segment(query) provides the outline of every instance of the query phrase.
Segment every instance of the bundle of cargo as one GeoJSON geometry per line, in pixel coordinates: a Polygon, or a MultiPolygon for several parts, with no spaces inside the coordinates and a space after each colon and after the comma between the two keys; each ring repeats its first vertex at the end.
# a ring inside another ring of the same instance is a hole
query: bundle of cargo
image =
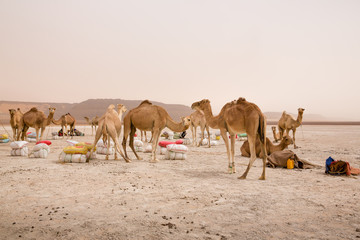
{"type": "Polygon", "coordinates": [[[36,144],[33,149],[29,155],[30,156],[28,157],[33,156],[36,158],[47,158],[48,155],[50,151],[50,148],[48,144],[41,141],[36,144]]]}
{"type": "MultiPolygon", "coordinates": [[[[220,143],[216,140],[210,140],[210,145],[212,146],[216,146],[220,143]]],[[[201,143],[202,146],[204,146],[208,145],[209,141],[207,138],[204,138],[202,142],[201,143]]]]}
{"type": "Polygon", "coordinates": [[[54,132],[50,133],[52,134],[52,139],[55,140],[59,139],[58,132],[54,132]]]}
{"type": "Polygon", "coordinates": [[[188,149],[185,145],[179,144],[170,144],[166,146],[167,151],[165,155],[165,159],[172,160],[185,160],[186,158],[186,153],[188,150],[188,149]]]}
{"type": "Polygon", "coordinates": [[[15,141],[10,143],[11,151],[11,156],[26,156],[28,153],[28,148],[27,146],[28,142],[26,141],[15,141]]]}
{"type": "Polygon", "coordinates": [[[140,140],[134,140],[134,145],[136,153],[137,152],[143,152],[144,150],[143,146],[143,142],[140,140]]]}
{"type": "Polygon", "coordinates": [[[106,155],[110,155],[114,154],[114,142],[112,141],[110,141],[110,144],[109,149],[107,145],[107,144],[104,143],[102,139],[100,139],[97,144],[96,147],[96,153],[99,154],[106,155]]]}
{"type": "Polygon", "coordinates": [[[8,143],[10,140],[7,134],[0,134],[0,143],[8,143]]]}
{"type": "MultiPolygon", "coordinates": [[[[67,140],[69,146],[65,147],[61,153],[59,157],[60,161],[67,163],[85,163],[88,155],[89,155],[91,150],[94,146],[90,143],[82,142],[78,142],[71,140],[67,140]]],[[[92,159],[96,158],[96,154],[93,152],[91,156],[91,160],[92,159]]]]}
{"type": "Polygon", "coordinates": [[[180,145],[178,144],[183,144],[183,140],[177,140],[176,142],[166,141],[160,141],[158,145],[160,146],[160,154],[162,155],[166,155],[167,153],[167,146],[171,144],[175,144],[180,145]]]}
{"type": "MultiPolygon", "coordinates": [[[[36,133],[34,132],[28,132],[27,135],[27,141],[30,142],[36,142],[36,133]]],[[[40,138],[40,133],[39,136],[40,138]]]]}

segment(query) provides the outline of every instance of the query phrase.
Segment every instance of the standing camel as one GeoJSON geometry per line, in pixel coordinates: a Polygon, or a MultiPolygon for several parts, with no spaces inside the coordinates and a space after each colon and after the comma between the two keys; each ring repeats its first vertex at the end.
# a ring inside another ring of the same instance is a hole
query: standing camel
{"type": "Polygon", "coordinates": [[[88,124],[91,126],[92,130],[92,134],[93,136],[93,131],[95,127],[95,133],[99,122],[99,117],[97,116],[95,117],[93,117],[91,121],[88,117],[84,117],[88,124]]]}
{"type": "MultiPolygon", "coordinates": [[[[34,107],[24,114],[21,121],[21,125],[22,131],[21,140],[25,140],[26,133],[29,128],[30,127],[35,128],[36,132],[36,141],[39,141],[39,130],[41,129],[40,141],[41,140],[42,140],[44,135],[44,131],[47,126],[50,125],[53,119],[56,108],[49,108],[49,113],[48,117],[41,111],[40,111],[35,107],[34,107]]],[[[20,137],[20,133],[18,133],[18,140],[20,137]]]]}
{"type": "Polygon", "coordinates": [[[67,129],[68,125],[70,126],[70,131],[71,139],[75,134],[75,125],[76,121],[74,117],[69,113],[63,115],[57,120],[53,119],[52,122],[56,125],[61,125],[63,136],[62,136],[64,139],[64,135],[69,133],[67,129]],[[64,132],[64,128],[65,126],[65,130],[64,132]]]}
{"type": "Polygon", "coordinates": [[[137,107],[129,111],[124,118],[124,135],[122,144],[126,158],[128,158],[126,147],[127,139],[130,135],[129,145],[138,160],[141,160],[134,148],[134,135],[137,128],[142,131],[152,131],[153,140],[152,143],[152,156],[150,162],[159,162],[156,158],[156,150],[158,143],[160,134],[162,130],[166,127],[173,131],[177,132],[181,132],[187,130],[191,122],[189,117],[182,118],[182,120],[180,123],[174,122],[165,109],[159,106],[153,104],[149,101],[145,100],[137,107]]]}
{"type": "Polygon", "coordinates": [[[93,145],[94,146],[91,150],[90,154],[88,156],[86,161],[89,162],[89,161],[97,143],[102,135],[103,139],[105,145],[107,139],[107,148],[108,150],[106,156],[107,161],[109,158],[110,137],[112,139],[115,145],[115,149],[114,158],[116,161],[117,157],[117,150],[125,160],[126,162],[130,162],[130,160],[126,158],[120,148],[120,145],[118,139],[121,133],[122,125],[121,121],[122,115],[127,109],[123,104],[117,104],[118,112],[116,112],[115,107],[112,103],[107,109],[106,113],[99,119],[99,124],[96,132],[95,139],[93,145]]]}
{"type": "Polygon", "coordinates": [[[21,128],[21,120],[23,116],[23,114],[20,109],[21,108],[17,108],[17,110],[13,109],[9,109],[10,117],[10,123],[13,133],[13,140],[19,140],[18,137],[19,136],[20,138],[20,133],[22,129],[21,128]]]}
{"type": "Polygon", "coordinates": [[[247,168],[243,174],[239,179],[245,179],[252,165],[256,158],[255,142],[257,137],[259,137],[261,144],[260,144],[263,155],[263,171],[260,180],[265,180],[266,150],[266,121],[264,116],[258,106],[252,103],[248,102],[243,98],[240,98],[235,102],[228,103],[228,106],[223,108],[219,115],[214,117],[211,108],[210,101],[206,99],[193,103],[191,107],[194,109],[199,109],[204,112],[206,120],[211,127],[212,124],[216,126],[220,129],[220,133],[225,143],[228,159],[228,169],[229,173],[236,173],[234,160],[235,146],[235,135],[238,133],[247,133],[249,143],[250,153],[251,156],[247,168]],[[231,144],[231,150],[229,147],[227,132],[230,134],[231,144]]]}
{"type": "Polygon", "coordinates": [[[210,142],[210,137],[209,126],[207,125],[205,116],[203,112],[199,111],[194,111],[190,116],[191,121],[191,125],[190,126],[193,138],[193,145],[196,146],[197,144],[198,148],[201,144],[204,138],[204,134],[205,130],[206,129],[208,136],[208,145],[209,149],[211,147],[210,142]],[[196,131],[198,126],[200,127],[201,133],[201,138],[199,143],[196,142],[197,136],[196,131]]]}
{"type": "Polygon", "coordinates": [[[278,126],[280,134],[280,139],[282,139],[284,135],[284,131],[285,133],[285,135],[289,135],[289,131],[292,130],[293,134],[293,141],[295,150],[297,147],[295,141],[295,136],[296,128],[299,127],[302,123],[303,116],[303,112],[306,110],[302,108],[299,108],[298,111],[298,115],[296,120],[290,115],[288,114],[284,111],[281,117],[278,122],[278,126]]]}
{"type": "Polygon", "coordinates": [[[281,138],[280,137],[280,133],[278,132],[276,132],[276,126],[273,126],[271,127],[272,129],[274,140],[275,143],[279,141],[281,138]]]}

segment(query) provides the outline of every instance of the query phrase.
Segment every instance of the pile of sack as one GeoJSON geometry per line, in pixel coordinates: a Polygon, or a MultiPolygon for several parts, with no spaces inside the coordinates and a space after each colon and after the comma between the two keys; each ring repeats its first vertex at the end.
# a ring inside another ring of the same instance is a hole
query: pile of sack
{"type": "MultiPolygon", "coordinates": [[[[201,143],[202,146],[205,146],[209,144],[209,140],[206,138],[205,137],[201,143]]],[[[210,140],[210,145],[212,146],[216,146],[220,143],[216,140],[210,140]]]]}
{"type": "Polygon", "coordinates": [[[360,173],[360,169],[356,168],[350,166],[349,162],[344,161],[340,160],[335,160],[331,157],[330,157],[326,159],[325,164],[325,168],[326,166],[325,172],[326,174],[335,175],[348,175],[346,176],[355,175],[359,175],[360,173]]]}
{"type": "Polygon", "coordinates": [[[161,155],[165,155],[165,159],[172,160],[185,160],[186,158],[186,153],[188,150],[188,148],[184,145],[182,140],[177,140],[176,142],[164,141],[160,141],[159,143],[160,149],[160,153],[161,155]]]}
{"type": "Polygon", "coordinates": [[[38,141],[29,155],[30,156],[28,157],[33,156],[36,158],[47,158],[48,154],[50,153],[50,149],[49,145],[51,145],[51,142],[49,141],[39,141],[39,143],[38,141]]]}
{"type": "Polygon", "coordinates": [[[134,147],[136,152],[144,152],[143,144],[144,143],[140,140],[135,139],[134,142],[134,147]]]}
{"type": "MultiPolygon", "coordinates": [[[[65,147],[61,153],[59,157],[59,160],[66,163],[85,163],[87,158],[90,154],[91,149],[94,147],[91,143],[82,142],[78,142],[71,140],[67,140],[69,146],[65,147]]],[[[94,151],[91,156],[91,160],[96,158],[96,154],[94,151]]],[[[96,150],[96,146],[95,149],[93,150],[96,150]]]]}
{"type": "Polygon", "coordinates": [[[111,141],[110,142],[109,150],[106,144],[104,143],[102,139],[100,139],[96,145],[96,153],[99,154],[106,155],[110,155],[114,154],[114,143],[115,142],[111,141]]]}
{"type": "Polygon", "coordinates": [[[6,134],[0,134],[0,143],[8,143],[10,140],[8,135],[6,134]]]}
{"type": "Polygon", "coordinates": [[[27,135],[27,141],[30,142],[36,142],[36,132],[28,132],[27,135]]]}
{"type": "Polygon", "coordinates": [[[11,156],[24,156],[28,155],[28,148],[27,146],[28,142],[26,141],[15,141],[10,143],[11,151],[11,156]]]}

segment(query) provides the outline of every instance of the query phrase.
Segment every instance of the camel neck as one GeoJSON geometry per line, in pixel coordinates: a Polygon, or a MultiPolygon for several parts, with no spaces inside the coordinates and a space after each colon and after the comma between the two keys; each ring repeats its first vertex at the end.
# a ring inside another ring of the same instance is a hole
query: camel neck
{"type": "Polygon", "coordinates": [[[171,130],[175,132],[182,132],[184,131],[189,127],[185,127],[182,122],[178,122],[180,123],[174,121],[170,116],[167,116],[166,122],[166,126],[171,130]]]}
{"type": "Polygon", "coordinates": [[[301,113],[299,113],[296,121],[300,126],[302,124],[303,114],[301,113]]]}
{"type": "Polygon", "coordinates": [[[203,110],[206,120],[207,124],[212,128],[218,128],[218,122],[217,124],[218,116],[216,117],[214,117],[212,111],[210,104],[204,109],[203,110]]]}

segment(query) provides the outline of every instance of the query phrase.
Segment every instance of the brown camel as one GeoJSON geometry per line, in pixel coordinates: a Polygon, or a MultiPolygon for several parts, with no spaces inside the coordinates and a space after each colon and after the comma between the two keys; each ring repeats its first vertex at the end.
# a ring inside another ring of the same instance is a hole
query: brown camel
{"type": "Polygon", "coordinates": [[[280,133],[278,132],[276,132],[276,126],[273,126],[271,127],[272,129],[274,140],[275,143],[279,141],[280,141],[280,133]]]}
{"type": "Polygon", "coordinates": [[[97,116],[95,117],[93,117],[91,121],[88,117],[84,117],[88,124],[91,126],[92,130],[92,134],[93,136],[93,131],[95,128],[95,133],[99,122],[99,117],[97,116]]]}
{"type": "MultiPolygon", "coordinates": [[[[26,133],[29,128],[30,127],[35,128],[36,132],[36,141],[39,141],[39,130],[41,129],[40,141],[41,140],[42,140],[44,135],[44,131],[47,126],[51,124],[56,108],[49,107],[49,113],[48,117],[41,111],[40,111],[35,107],[33,107],[27,112],[23,115],[21,122],[22,134],[21,139],[24,140],[26,135],[26,133]]],[[[18,140],[20,137],[18,132],[18,134],[18,140]]]]}
{"type": "Polygon", "coordinates": [[[187,130],[191,122],[189,117],[182,118],[182,120],[180,123],[174,122],[165,109],[159,106],[153,104],[149,101],[145,100],[137,107],[129,111],[124,118],[124,135],[122,144],[126,158],[128,158],[126,147],[127,139],[130,135],[129,145],[138,160],[141,160],[134,148],[134,135],[137,128],[142,131],[152,131],[153,138],[152,145],[152,156],[150,162],[159,162],[156,158],[156,150],[158,143],[160,134],[162,130],[166,127],[173,131],[177,132],[181,132],[187,130]]]}
{"type": "Polygon", "coordinates": [[[107,140],[107,144],[108,152],[107,150],[106,160],[110,159],[108,155],[109,151],[110,143],[110,138],[113,140],[115,147],[114,159],[117,160],[117,150],[125,160],[126,162],[130,162],[124,155],[120,148],[120,145],[118,139],[120,135],[122,127],[121,119],[123,113],[127,110],[125,106],[121,104],[117,104],[118,112],[116,112],[115,107],[112,103],[107,109],[106,113],[99,119],[98,127],[96,132],[95,139],[93,145],[94,146],[91,151],[87,158],[88,163],[96,145],[102,135],[105,144],[107,140]]]}
{"type": "Polygon", "coordinates": [[[193,140],[193,145],[199,147],[201,144],[204,138],[204,134],[205,130],[205,128],[208,134],[208,145],[209,149],[211,147],[210,142],[210,136],[209,127],[206,123],[206,119],[204,113],[200,111],[195,111],[190,115],[191,123],[190,127],[191,129],[193,140]],[[199,143],[196,142],[197,136],[196,131],[198,126],[200,127],[201,133],[201,139],[199,143]]]}
{"type": "MultiPolygon", "coordinates": [[[[266,145],[267,155],[269,155],[274,152],[279,151],[281,151],[288,147],[288,145],[292,144],[293,142],[291,137],[287,136],[285,136],[278,145],[273,145],[269,138],[266,138],[266,145]]],[[[246,157],[250,157],[249,141],[248,143],[247,139],[243,144],[240,149],[241,153],[241,155],[246,157]]],[[[262,158],[263,156],[261,152],[260,141],[258,138],[256,141],[256,156],[262,158]]]]}
{"type": "Polygon", "coordinates": [[[65,134],[68,134],[68,129],[67,131],[68,124],[70,127],[70,131],[71,139],[75,134],[75,125],[76,121],[74,117],[69,113],[63,115],[57,120],[53,119],[52,122],[56,125],[61,125],[63,136],[64,139],[65,134]],[[64,132],[64,128],[65,126],[65,130],[64,132]]]}
{"type": "Polygon", "coordinates": [[[19,136],[20,138],[20,133],[22,129],[21,128],[21,121],[23,114],[20,109],[21,108],[17,108],[17,110],[13,109],[9,109],[10,117],[10,123],[13,133],[13,140],[19,140],[18,137],[19,136]]]}
{"type": "Polygon", "coordinates": [[[245,179],[252,165],[256,158],[255,143],[258,136],[261,142],[261,149],[263,153],[263,171],[260,180],[265,180],[266,149],[266,121],[264,116],[258,106],[252,103],[248,102],[243,98],[239,98],[236,102],[231,102],[227,104],[229,106],[224,106],[219,115],[214,117],[211,108],[210,101],[206,99],[193,103],[191,107],[194,109],[199,109],[204,112],[206,120],[210,127],[214,126],[220,129],[220,133],[225,143],[227,151],[228,161],[228,167],[229,173],[235,173],[234,153],[235,151],[235,135],[238,133],[247,133],[251,156],[248,166],[240,179],[245,179]],[[227,132],[230,134],[231,144],[231,150],[229,147],[227,132]]]}
{"type": "Polygon", "coordinates": [[[289,135],[289,131],[292,130],[293,134],[293,141],[295,150],[297,147],[295,141],[295,136],[296,128],[300,126],[302,123],[304,109],[303,108],[299,108],[298,111],[298,115],[296,120],[290,115],[288,114],[284,111],[278,123],[278,126],[280,134],[280,139],[282,139],[284,135],[289,135]]]}

